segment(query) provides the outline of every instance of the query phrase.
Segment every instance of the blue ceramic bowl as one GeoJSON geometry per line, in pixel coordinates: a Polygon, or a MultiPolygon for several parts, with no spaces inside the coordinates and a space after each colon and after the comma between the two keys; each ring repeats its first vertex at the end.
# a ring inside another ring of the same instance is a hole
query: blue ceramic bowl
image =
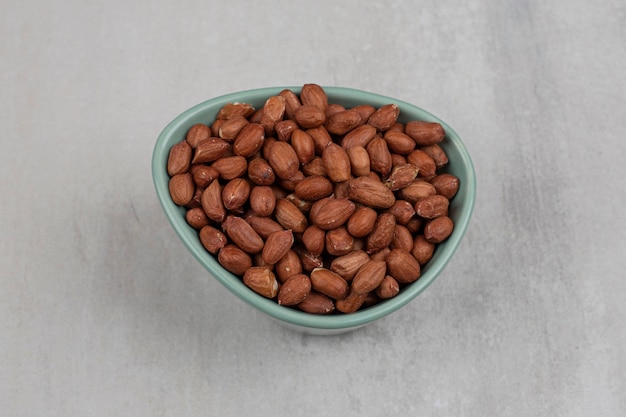
{"type": "Polygon", "coordinates": [[[238,92],[211,99],[195,106],[181,114],[168,124],[157,139],[152,158],[152,174],[157,196],[169,221],[182,242],[207,271],[231,292],[246,303],[287,326],[310,334],[331,335],[353,330],[373,322],[398,310],[414,299],[428,287],[439,275],[455,253],[467,229],[473,210],[476,192],[476,178],[470,155],[460,138],[450,126],[432,114],[414,105],[393,98],[354,89],[338,87],[324,87],[330,102],[352,107],[361,104],[368,104],[378,107],[392,102],[400,107],[399,121],[420,120],[438,122],[445,128],[446,136],[441,145],[447,154],[449,163],[444,170],[460,178],[460,187],[449,208],[449,215],[455,223],[454,231],[446,241],[438,245],[432,258],[423,268],[419,279],[403,288],[397,296],[351,314],[315,315],[282,306],[253,292],[243,284],[241,279],[223,268],[212,255],[205,250],[199,239],[197,231],[189,226],[185,219],[185,209],[177,206],[171,200],[168,189],[169,178],[166,167],[170,148],[183,139],[191,126],[198,123],[211,124],[221,107],[230,102],[246,102],[260,109],[267,98],[287,88],[299,95],[300,87],[272,87],[238,92]]]}

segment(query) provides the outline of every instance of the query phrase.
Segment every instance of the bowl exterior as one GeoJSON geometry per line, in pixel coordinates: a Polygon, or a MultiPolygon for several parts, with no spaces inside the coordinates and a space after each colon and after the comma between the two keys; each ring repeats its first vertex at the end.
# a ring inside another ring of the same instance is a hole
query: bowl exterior
{"type": "Polygon", "coordinates": [[[448,156],[450,164],[443,170],[460,178],[460,189],[450,203],[449,214],[455,225],[452,235],[445,241],[439,244],[431,260],[423,267],[420,279],[406,286],[396,297],[352,314],[317,316],[281,306],[274,301],[261,297],[247,288],[239,278],[224,269],[211,254],[206,251],[200,242],[197,231],[189,226],[185,219],[185,209],[175,205],[170,198],[168,188],[169,177],[166,168],[170,148],[184,138],[188,129],[196,123],[211,124],[222,106],[231,102],[247,102],[258,108],[262,107],[267,98],[287,88],[299,93],[301,87],[271,87],[239,92],[211,99],[195,106],[184,112],[167,125],[158,138],[153,151],[152,166],[153,181],[158,199],[171,225],[186,247],[208,272],[237,297],[286,326],[309,334],[330,335],[354,330],[388,315],[402,307],[419,295],[436,279],[456,251],[467,229],[474,207],[476,188],[475,171],[468,151],[458,135],[447,123],[428,112],[412,104],[385,96],[354,89],[338,87],[324,87],[330,102],[350,107],[361,104],[370,104],[376,107],[391,103],[397,104],[400,108],[399,121],[421,120],[441,123],[446,132],[446,137],[440,144],[448,156]]]}

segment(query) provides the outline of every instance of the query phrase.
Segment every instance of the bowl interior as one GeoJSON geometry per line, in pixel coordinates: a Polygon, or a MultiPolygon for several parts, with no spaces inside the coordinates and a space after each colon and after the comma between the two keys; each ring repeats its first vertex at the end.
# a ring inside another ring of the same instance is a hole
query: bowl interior
{"type": "Polygon", "coordinates": [[[274,301],[258,295],[245,286],[240,278],[227,271],[218,263],[216,258],[207,252],[200,242],[197,231],[189,226],[185,219],[185,209],[174,204],[169,195],[168,186],[169,178],[166,168],[170,148],[185,137],[187,130],[193,125],[199,123],[211,124],[222,106],[230,102],[247,102],[259,109],[268,97],[288,88],[299,94],[301,87],[274,87],[239,92],[215,98],[196,105],[175,118],[162,132],[158,138],[153,152],[152,167],[153,180],[159,201],[176,233],[193,255],[214,277],[237,297],[275,319],[302,328],[337,330],[358,327],[381,318],[401,308],[427,288],[436,278],[449,261],[458,247],[467,227],[473,210],[476,190],[475,172],[468,151],[455,131],[443,121],[430,113],[416,106],[396,99],[354,89],[338,87],[324,87],[330,102],[352,107],[361,104],[370,104],[376,107],[395,102],[400,108],[399,121],[420,120],[438,122],[446,129],[446,136],[441,145],[449,157],[449,165],[442,171],[451,173],[460,179],[459,193],[450,201],[449,214],[455,225],[452,235],[445,241],[439,244],[431,260],[422,269],[421,278],[407,286],[395,297],[368,308],[349,314],[323,316],[310,314],[279,305],[274,301]]]}

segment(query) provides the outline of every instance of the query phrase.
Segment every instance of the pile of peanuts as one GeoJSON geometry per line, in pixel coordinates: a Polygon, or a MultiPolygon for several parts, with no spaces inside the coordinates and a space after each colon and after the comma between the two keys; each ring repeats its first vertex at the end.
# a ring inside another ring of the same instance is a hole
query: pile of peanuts
{"type": "Polygon", "coordinates": [[[449,159],[440,144],[446,133],[439,123],[415,120],[398,123],[399,107],[392,103],[376,108],[368,103],[349,108],[330,102],[324,89],[316,84],[304,84],[299,93],[286,89],[269,98],[259,110],[246,103],[229,103],[222,107],[213,122],[193,125],[182,140],[171,148],[167,162],[170,195],[174,203],[186,209],[186,222],[198,231],[201,244],[227,270],[240,277],[251,290],[284,306],[314,314],[351,313],[397,295],[404,286],[419,279],[422,267],[430,260],[437,244],[449,238],[455,224],[448,215],[449,203],[459,189],[459,178],[441,171],[449,159]]]}

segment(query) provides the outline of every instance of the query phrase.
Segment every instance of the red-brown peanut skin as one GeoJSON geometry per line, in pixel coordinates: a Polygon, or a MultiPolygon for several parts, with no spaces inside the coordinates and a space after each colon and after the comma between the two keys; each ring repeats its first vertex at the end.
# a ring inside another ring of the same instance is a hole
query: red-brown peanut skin
{"type": "Polygon", "coordinates": [[[325,246],[325,240],[326,232],[315,225],[309,225],[304,231],[301,239],[304,246],[311,254],[316,255],[320,255],[324,252],[325,246]]]}
{"type": "Polygon", "coordinates": [[[406,159],[408,163],[418,167],[419,169],[419,177],[428,177],[433,176],[436,172],[437,168],[434,159],[421,149],[416,149],[407,155],[406,159]]]}
{"type": "Polygon", "coordinates": [[[434,219],[430,221],[425,225],[424,230],[424,236],[427,241],[433,243],[440,243],[447,239],[451,234],[453,230],[454,226],[453,221],[447,216],[442,216],[434,219]]]}
{"type": "Polygon", "coordinates": [[[248,120],[242,116],[238,115],[228,120],[222,122],[217,130],[218,132],[217,136],[227,141],[234,141],[237,136],[245,126],[249,124],[248,120]]]}
{"type": "Polygon", "coordinates": [[[411,137],[416,143],[418,145],[422,146],[429,145],[441,142],[445,136],[445,132],[443,128],[439,123],[435,123],[422,121],[411,121],[405,124],[405,133],[411,137]]]}
{"type": "MultiPolygon", "coordinates": [[[[294,131],[298,129],[298,126],[296,122],[292,120],[283,120],[275,124],[275,128],[277,139],[283,141],[290,141],[292,135],[294,131]]],[[[293,142],[292,145],[293,147],[293,142]]]]}
{"type": "Polygon", "coordinates": [[[361,267],[353,279],[350,287],[352,292],[360,294],[366,294],[376,289],[382,281],[386,274],[386,269],[387,267],[385,261],[369,260],[361,267]]]}
{"type": "Polygon", "coordinates": [[[223,157],[219,159],[212,163],[212,167],[214,167],[219,173],[221,180],[230,180],[244,175],[247,171],[247,162],[246,158],[236,155],[227,157],[223,157]]]}
{"type": "Polygon", "coordinates": [[[329,103],[326,109],[325,114],[327,119],[331,116],[335,114],[346,110],[346,109],[343,105],[336,103],[329,103]]]}
{"type": "Polygon", "coordinates": [[[434,186],[428,182],[422,179],[417,179],[410,184],[399,191],[400,198],[405,200],[414,205],[418,200],[436,194],[436,190],[434,186]]]}
{"type": "Polygon", "coordinates": [[[368,175],[355,178],[349,181],[348,188],[348,196],[354,201],[374,209],[385,209],[390,207],[395,203],[396,199],[394,193],[381,182],[380,179],[374,178],[368,175]]]}
{"type": "MultiPolygon", "coordinates": [[[[216,119],[210,126],[209,134],[215,137],[220,137],[219,131],[221,127],[226,121],[226,119],[216,119]]],[[[196,147],[195,143],[192,147],[196,147]]]]}
{"type": "Polygon", "coordinates": [[[340,110],[329,115],[327,114],[325,125],[326,129],[331,133],[335,135],[343,135],[361,124],[361,117],[358,111],[353,109],[349,109],[347,110],[340,110]]]}
{"type": "Polygon", "coordinates": [[[287,180],[291,178],[298,172],[299,168],[300,162],[296,153],[292,146],[289,143],[278,141],[273,143],[269,151],[268,157],[267,159],[275,174],[279,178],[287,180]]]}
{"type": "Polygon", "coordinates": [[[355,239],[347,230],[345,226],[344,226],[327,231],[325,237],[325,249],[330,255],[337,256],[342,256],[354,250],[355,239]]]}
{"type": "Polygon", "coordinates": [[[451,200],[456,194],[459,188],[459,184],[460,182],[459,178],[451,174],[443,173],[436,176],[429,181],[435,188],[438,194],[442,195],[451,200]]]}
{"type": "Polygon", "coordinates": [[[390,213],[382,213],[377,219],[372,232],[367,236],[366,243],[366,251],[371,254],[377,252],[390,245],[393,239],[396,224],[394,216],[390,213]]]}
{"type": "Polygon", "coordinates": [[[204,248],[210,253],[214,255],[218,253],[227,243],[227,239],[226,235],[217,229],[209,225],[208,225],[201,228],[199,232],[199,238],[204,248]]]}
{"type": "Polygon", "coordinates": [[[347,297],[341,300],[336,300],[335,305],[337,310],[345,314],[349,314],[358,311],[365,302],[366,298],[369,297],[367,293],[363,294],[361,293],[351,292],[347,297]]]}
{"type": "Polygon", "coordinates": [[[245,218],[246,221],[261,238],[266,239],[271,233],[285,229],[278,222],[273,219],[269,217],[265,217],[256,215],[250,215],[245,218]]]}
{"type": "Polygon", "coordinates": [[[417,215],[423,218],[427,219],[431,219],[442,216],[447,215],[448,211],[449,204],[449,200],[444,196],[436,194],[422,199],[417,202],[414,207],[417,215]]]}
{"type": "Polygon", "coordinates": [[[389,150],[394,153],[402,155],[407,155],[411,153],[415,148],[415,143],[413,139],[407,135],[400,131],[387,131],[383,137],[387,143],[389,150]]]}
{"type": "Polygon", "coordinates": [[[380,131],[385,131],[395,124],[399,115],[400,111],[399,107],[395,104],[386,104],[377,109],[368,119],[367,123],[375,127],[380,131]]]}
{"type": "Polygon", "coordinates": [[[184,206],[191,202],[194,196],[195,188],[191,174],[187,173],[180,173],[182,174],[177,174],[170,178],[168,186],[171,198],[174,203],[181,206],[184,206]]]}
{"type": "Polygon", "coordinates": [[[249,123],[242,128],[242,129],[236,137],[232,146],[232,150],[235,155],[239,155],[247,158],[257,153],[260,149],[265,138],[264,128],[261,124],[253,123],[249,123]]]}
{"type": "Polygon", "coordinates": [[[307,129],[311,128],[315,128],[323,125],[326,120],[326,116],[323,110],[315,106],[307,104],[304,104],[295,111],[294,116],[296,121],[300,127],[307,129]]]}
{"type": "Polygon", "coordinates": [[[375,223],[378,216],[377,212],[371,208],[364,206],[357,208],[348,220],[347,225],[347,229],[351,235],[358,238],[360,237],[364,237],[371,233],[374,228],[375,223]]]}
{"type": "Polygon", "coordinates": [[[198,188],[204,189],[214,180],[218,178],[219,172],[214,168],[210,166],[200,164],[190,166],[189,172],[192,174],[194,182],[198,188]]]}
{"type": "Polygon", "coordinates": [[[313,290],[312,289],[305,299],[296,305],[297,308],[305,312],[312,314],[319,314],[323,315],[332,313],[335,309],[335,305],[332,299],[325,295],[313,290]]]}
{"type": "Polygon", "coordinates": [[[258,294],[271,299],[275,297],[278,293],[279,285],[273,272],[269,268],[262,266],[253,266],[253,267],[246,269],[243,275],[243,283],[258,294]]]}
{"type": "Polygon", "coordinates": [[[325,268],[315,268],[310,272],[310,277],[313,289],[333,299],[338,300],[345,298],[348,294],[349,290],[347,281],[337,274],[325,268]]]}
{"type": "Polygon", "coordinates": [[[262,158],[254,158],[248,163],[247,172],[248,177],[253,184],[264,186],[269,186],[275,183],[276,177],[272,168],[266,160],[262,158]]]}
{"type": "Polygon", "coordinates": [[[250,207],[257,215],[266,217],[271,215],[274,211],[276,203],[276,198],[274,193],[271,187],[267,186],[256,186],[252,188],[250,195],[250,207]]]}
{"type": "Polygon", "coordinates": [[[370,254],[370,258],[371,260],[382,261],[380,260],[385,261],[387,257],[391,250],[388,246],[374,253],[370,254]]]}
{"type": "Polygon", "coordinates": [[[293,193],[292,194],[288,194],[285,198],[286,199],[294,204],[303,214],[307,215],[311,209],[312,203],[313,202],[305,200],[298,197],[293,193]]]}
{"type": "Polygon", "coordinates": [[[294,192],[296,196],[302,199],[310,201],[314,201],[330,196],[333,192],[333,184],[326,176],[312,175],[311,176],[307,176],[297,183],[294,189],[294,192]]]}
{"type": "Polygon", "coordinates": [[[398,282],[390,275],[386,275],[379,285],[375,291],[376,295],[382,299],[388,299],[393,297],[397,295],[400,290],[400,286],[398,282]]]}
{"type": "Polygon", "coordinates": [[[250,195],[251,189],[249,182],[242,178],[234,178],[234,179],[225,184],[222,190],[222,199],[224,206],[227,210],[234,211],[241,208],[247,202],[250,195]]]}
{"type": "Polygon", "coordinates": [[[201,198],[201,204],[208,218],[219,223],[225,219],[226,211],[222,201],[222,196],[221,187],[218,180],[216,179],[203,191],[201,198]]]}
{"type": "Polygon", "coordinates": [[[312,105],[317,107],[325,112],[328,106],[329,102],[328,97],[326,93],[323,88],[319,85],[314,83],[307,83],[302,86],[300,94],[300,100],[303,105],[312,105]]]}
{"type": "Polygon", "coordinates": [[[346,281],[351,282],[358,271],[370,258],[366,252],[362,250],[355,250],[342,256],[336,257],[331,263],[329,269],[343,277],[346,281]]]}
{"type": "Polygon", "coordinates": [[[370,141],[366,147],[370,161],[370,169],[384,176],[390,172],[392,167],[392,158],[386,142],[382,137],[377,136],[370,141]]]}
{"type": "Polygon", "coordinates": [[[286,106],[285,97],[278,95],[268,97],[263,107],[263,111],[261,117],[261,124],[263,127],[266,135],[271,135],[275,133],[275,124],[283,120],[286,106]]]}
{"type": "Polygon", "coordinates": [[[262,258],[265,263],[269,265],[272,265],[276,263],[284,256],[285,256],[292,246],[294,242],[294,238],[292,230],[288,229],[275,232],[269,235],[265,242],[262,252],[262,258]]]}
{"type": "Polygon", "coordinates": [[[253,266],[252,257],[235,245],[229,244],[220,249],[218,255],[218,262],[227,270],[236,275],[243,275],[245,271],[253,266]]]}
{"type": "Polygon", "coordinates": [[[250,254],[260,253],[264,246],[264,243],[262,239],[250,225],[243,218],[232,215],[228,215],[222,225],[224,230],[232,242],[233,242],[244,251],[250,254]]]}
{"type": "Polygon", "coordinates": [[[393,206],[388,209],[388,212],[394,215],[397,224],[406,225],[411,221],[415,214],[415,210],[412,204],[404,200],[396,200],[393,206]]]}
{"type": "Polygon", "coordinates": [[[274,271],[279,281],[282,283],[286,282],[289,278],[295,275],[299,274],[303,272],[302,264],[299,256],[294,250],[290,249],[274,266],[274,271]]]}
{"type": "Polygon", "coordinates": [[[277,221],[286,229],[290,229],[297,233],[302,233],[308,226],[308,221],[304,214],[291,202],[285,198],[277,199],[274,215],[277,221]]]}
{"type": "Polygon", "coordinates": [[[194,149],[200,141],[207,139],[210,137],[212,133],[210,127],[204,124],[194,124],[188,131],[186,135],[186,142],[194,149]]]}
{"type": "Polygon", "coordinates": [[[387,273],[390,275],[400,283],[407,284],[415,281],[420,277],[421,271],[420,265],[414,257],[407,251],[400,249],[392,249],[386,259],[387,267],[387,273]]]}
{"type": "Polygon", "coordinates": [[[327,175],[325,167],[322,158],[316,155],[311,161],[307,163],[302,166],[302,171],[305,175],[309,176],[314,175],[326,176],[327,175]]]}
{"type": "Polygon", "coordinates": [[[280,288],[277,300],[279,305],[292,306],[301,303],[310,294],[311,288],[311,282],[309,277],[304,274],[296,274],[288,279],[280,288]]]}
{"type": "Polygon", "coordinates": [[[351,170],[352,175],[357,176],[361,176],[370,174],[370,162],[369,155],[367,151],[364,147],[358,146],[354,146],[347,149],[346,151],[350,160],[351,170]]]}
{"type": "Polygon", "coordinates": [[[368,104],[361,104],[353,107],[351,108],[355,110],[360,113],[362,123],[365,123],[369,118],[376,110],[377,109],[373,106],[368,104]]]}
{"type": "Polygon", "coordinates": [[[297,156],[300,163],[304,165],[312,161],[315,156],[315,144],[311,135],[301,129],[297,129],[292,132],[291,139],[291,144],[297,156]]]}
{"type": "Polygon", "coordinates": [[[334,182],[342,182],[350,180],[351,176],[351,166],[349,157],[345,149],[335,143],[330,143],[324,150],[322,154],[322,159],[324,163],[329,179],[334,182]]]}
{"type": "Polygon", "coordinates": [[[421,150],[428,154],[435,162],[437,169],[443,168],[449,161],[449,160],[445,151],[440,145],[435,143],[430,145],[424,146],[421,147],[421,150]]]}
{"type": "Polygon", "coordinates": [[[340,142],[341,146],[347,149],[354,146],[359,146],[365,148],[369,143],[376,135],[376,128],[370,125],[361,125],[345,135],[340,142]]]}
{"type": "Polygon", "coordinates": [[[201,207],[196,207],[188,210],[185,216],[185,218],[188,224],[195,229],[200,230],[205,226],[209,224],[209,220],[204,211],[201,207]]]}
{"type": "Polygon", "coordinates": [[[413,236],[409,230],[404,226],[396,223],[394,230],[394,235],[390,247],[392,249],[402,249],[409,253],[413,249],[413,236]]]}
{"type": "Polygon", "coordinates": [[[200,187],[196,187],[195,190],[194,194],[191,201],[186,205],[184,207],[189,210],[195,208],[200,208],[201,206],[201,197],[204,190],[204,189],[200,187]]]}
{"type": "Polygon", "coordinates": [[[425,265],[432,257],[434,253],[435,248],[435,244],[427,241],[423,234],[420,234],[414,237],[411,253],[420,265],[425,265]]]}
{"type": "Polygon", "coordinates": [[[192,154],[192,149],[190,145],[185,141],[181,141],[173,146],[170,150],[167,163],[167,170],[169,175],[173,176],[177,174],[181,174],[187,172],[190,166],[192,154]]]}
{"type": "Polygon", "coordinates": [[[337,199],[329,197],[316,201],[312,206],[309,214],[311,222],[323,230],[330,230],[342,226],[350,217],[354,212],[356,208],[355,203],[348,199],[337,199]]]}
{"type": "Polygon", "coordinates": [[[295,120],[295,112],[301,105],[300,99],[293,91],[289,89],[285,89],[278,94],[285,99],[285,113],[286,117],[290,120],[295,120]]]}
{"type": "Polygon", "coordinates": [[[306,132],[310,135],[314,142],[316,155],[321,156],[326,148],[330,144],[334,142],[330,134],[325,128],[324,126],[318,126],[318,127],[307,129],[306,132]]]}
{"type": "Polygon", "coordinates": [[[309,273],[315,269],[320,268],[324,266],[323,259],[322,255],[314,255],[307,251],[303,248],[295,247],[295,251],[298,255],[301,261],[303,271],[305,271],[309,273]]]}
{"type": "Polygon", "coordinates": [[[211,137],[201,141],[195,148],[193,157],[191,163],[194,164],[204,163],[216,161],[226,154],[226,152],[230,149],[231,145],[223,139],[215,137],[211,137]]]}

